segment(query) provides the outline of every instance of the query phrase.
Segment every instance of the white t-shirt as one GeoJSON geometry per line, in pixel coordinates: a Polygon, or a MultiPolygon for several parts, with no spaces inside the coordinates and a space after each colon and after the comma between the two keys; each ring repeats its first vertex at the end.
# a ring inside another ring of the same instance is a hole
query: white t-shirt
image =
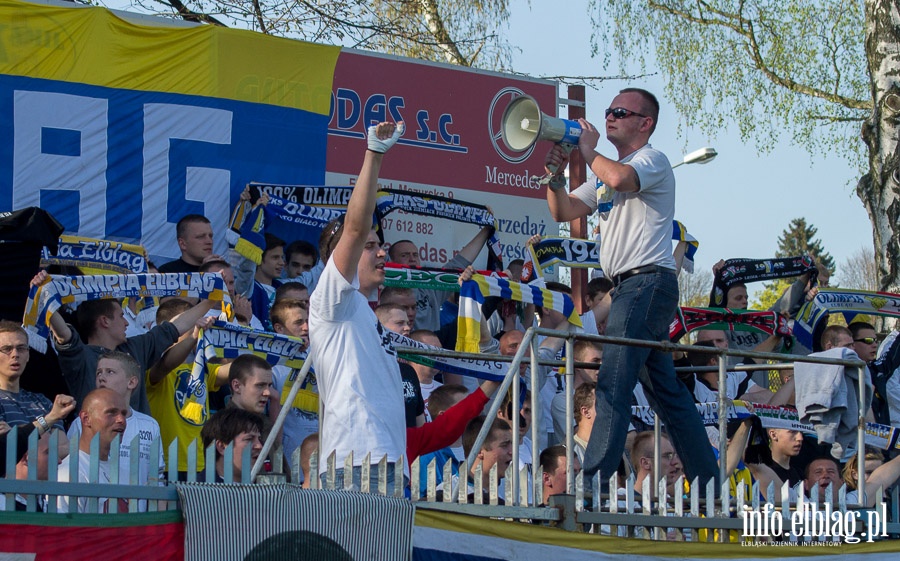
{"type": "MultiPolygon", "coordinates": [[[[283,429],[283,445],[284,455],[289,465],[293,467],[292,456],[295,450],[299,448],[305,438],[312,434],[318,432],[319,426],[318,416],[314,413],[300,410],[295,407],[290,407],[290,411],[285,418],[283,429]]],[[[292,369],[282,365],[275,365],[273,369],[273,386],[281,394],[292,369]]],[[[307,378],[306,388],[317,391],[315,377],[310,374],[307,378]]]]}
{"type": "MultiPolygon", "coordinates": [[[[126,419],[126,427],[122,437],[119,452],[119,469],[118,480],[120,484],[131,484],[131,444],[135,437],[139,437],[139,463],[137,485],[163,485],[165,481],[165,475],[166,467],[163,454],[163,445],[160,434],[160,428],[158,422],[148,415],[132,409],[131,415],[126,419]],[[150,462],[151,445],[154,440],[159,442],[158,457],[156,463],[156,468],[151,475],[150,462]]],[[[77,438],[82,430],[81,418],[76,418],[70,427],[67,435],[72,443],[77,446],[77,438]]],[[[146,501],[141,499],[138,503],[138,511],[146,512],[146,501]]]]}
{"type": "Polygon", "coordinates": [[[136,314],[132,311],[130,307],[126,306],[123,309],[123,313],[128,323],[126,330],[126,337],[138,336],[147,332],[156,325],[155,316],[158,306],[154,306],[145,308],[136,314]]]}
{"type": "MultiPolygon", "coordinates": [[[[328,262],[311,297],[310,318],[310,356],[317,374],[319,392],[322,397],[320,413],[320,473],[326,472],[328,455],[335,451],[337,465],[341,466],[348,455],[352,453],[354,465],[360,466],[368,452],[374,464],[386,455],[389,462],[397,462],[401,455],[405,456],[406,427],[403,391],[397,356],[386,330],[378,321],[367,300],[359,291],[358,277],[349,284],[332,262],[328,262]]],[[[403,461],[404,472],[408,474],[408,465],[403,461]]]]}
{"type": "MultiPolygon", "coordinates": [[[[90,455],[78,449],[78,473],[77,482],[89,482],[90,455]]],[[[57,474],[57,482],[70,482],[70,455],[63,460],[59,467],[57,474]]],[[[96,483],[107,484],[111,483],[109,465],[109,461],[99,461],[99,475],[96,483]]],[[[57,513],[70,513],[69,496],[58,496],[57,501],[57,513]]],[[[86,497],[78,497],[77,502],[77,513],[86,513],[88,503],[90,499],[86,497]]],[[[109,512],[107,498],[98,498],[98,512],[109,512]]]]}
{"type": "MultiPolygon", "coordinates": [[[[676,267],[672,252],[672,224],[675,207],[675,181],[670,162],[664,154],[648,144],[619,161],[634,168],[640,181],[640,191],[631,193],[613,192],[611,211],[598,213],[601,242],[600,263],[606,275],[610,277],[634,268],[653,264],[672,269],[676,267]]],[[[594,212],[598,207],[598,181],[589,181],[571,193],[582,201],[594,212]]]]}
{"type": "MultiPolygon", "coordinates": [[[[730,400],[734,400],[740,397],[737,393],[740,385],[751,373],[745,372],[728,372],[726,378],[726,397],[730,400]]],[[[718,392],[709,388],[699,380],[696,380],[694,388],[694,395],[698,403],[709,403],[718,401],[718,392]]],[[[757,389],[759,386],[750,379],[746,388],[741,394],[757,389]]]]}

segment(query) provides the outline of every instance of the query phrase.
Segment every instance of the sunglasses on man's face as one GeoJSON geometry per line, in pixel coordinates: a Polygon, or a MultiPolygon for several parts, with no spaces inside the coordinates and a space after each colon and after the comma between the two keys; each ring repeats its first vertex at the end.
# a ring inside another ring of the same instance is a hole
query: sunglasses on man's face
{"type": "Polygon", "coordinates": [[[616,119],[622,119],[627,118],[633,116],[646,117],[646,116],[624,108],[620,107],[613,108],[607,108],[605,111],[605,117],[607,118],[611,115],[616,119]]]}
{"type": "Polygon", "coordinates": [[[854,342],[861,342],[865,344],[872,344],[876,342],[878,340],[874,337],[864,337],[862,338],[854,339],[854,342]]]}

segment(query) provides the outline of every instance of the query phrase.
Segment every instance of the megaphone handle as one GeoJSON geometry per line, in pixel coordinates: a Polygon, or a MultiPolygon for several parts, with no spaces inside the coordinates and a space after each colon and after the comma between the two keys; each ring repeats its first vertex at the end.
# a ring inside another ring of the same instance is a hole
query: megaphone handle
{"type": "MultiPolygon", "coordinates": [[[[565,152],[567,156],[573,151],[576,145],[569,143],[557,143],[557,145],[561,147],[565,152]]],[[[547,166],[547,169],[554,175],[556,175],[558,170],[558,166],[552,164],[547,166]]]]}
{"type": "MultiPolygon", "coordinates": [[[[559,190],[565,188],[566,182],[564,176],[558,174],[558,166],[552,164],[547,166],[547,169],[551,172],[541,178],[539,183],[547,185],[554,190],[559,190]]],[[[569,156],[575,147],[575,145],[570,143],[557,143],[569,156]]]]}

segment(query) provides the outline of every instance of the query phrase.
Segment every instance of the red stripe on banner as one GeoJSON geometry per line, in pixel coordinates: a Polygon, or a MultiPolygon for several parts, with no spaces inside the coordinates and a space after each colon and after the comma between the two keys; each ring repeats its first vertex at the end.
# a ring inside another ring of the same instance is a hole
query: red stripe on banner
{"type": "Polygon", "coordinates": [[[27,524],[0,524],[0,557],[7,553],[35,554],[35,561],[94,561],[101,558],[105,561],[151,559],[157,561],[184,560],[184,523],[169,523],[148,525],[113,527],[81,526],[47,526],[27,524]]]}

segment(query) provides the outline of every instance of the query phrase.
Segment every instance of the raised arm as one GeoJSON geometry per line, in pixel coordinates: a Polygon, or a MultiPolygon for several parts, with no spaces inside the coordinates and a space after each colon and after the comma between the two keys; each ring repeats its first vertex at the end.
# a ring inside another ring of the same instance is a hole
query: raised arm
{"type": "Polygon", "coordinates": [[[593,173],[608,187],[619,192],[636,192],[640,190],[640,182],[636,171],[632,166],[620,163],[596,152],[596,146],[600,136],[599,131],[590,123],[583,119],[579,119],[579,123],[582,127],[582,133],[579,138],[579,149],[584,160],[593,173]]]}
{"type": "Polygon", "coordinates": [[[492,228],[491,226],[484,226],[479,231],[460,251],[458,255],[470,263],[474,261],[490,236],[492,228]]]}
{"type": "Polygon", "coordinates": [[[898,456],[876,468],[866,479],[866,487],[868,490],[864,501],[866,506],[870,507],[874,506],[876,499],[876,491],[880,488],[886,488],[894,484],[900,477],[900,456],[898,456]]]}
{"type": "MultiPolygon", "coordinates": [[[[50,316],[49,326],[55,340],[59,344],[64,344],[69,342],[72,337],[72,331],[59,312],[57,311],[50,316]]],[[[39,286],[44,283],[49,275],[45,270],[41,270],[35,275],[31,281],[30,286],[39,286]]]]}
{"type": "Polygon", "coordinates": [[[209,300],[204,300],[175,317],[171,321],[178,331],[179,335],[183,335],[193,328],[212,308],[213,302],[209,300]]]}
{"type": "Polygon", "coordinates": [[[403,121],[397,124],[383,122],[368,128],[368,145],[363,164],[349,201],[341,236],[330,258],[334,261],[336,268],[348,282],[352,282],[357,273],[357,268],[373,224],[372,220],[374,211],[378,177],[381,167],[384,153],[394,145],[404,131],[403,121]]]}
{"type": "Polygon", "coordinates": [[[182,338],[166,350],[162,356],[148,371],[148,380],[150,385],[154,385],[160,382],[172,371],[184,362],[196,346],[199,335],[199,331],[208,327],[217,319],[213,317],[203,317],[197,321],[192,331],[191,335],[182,338]]]}

